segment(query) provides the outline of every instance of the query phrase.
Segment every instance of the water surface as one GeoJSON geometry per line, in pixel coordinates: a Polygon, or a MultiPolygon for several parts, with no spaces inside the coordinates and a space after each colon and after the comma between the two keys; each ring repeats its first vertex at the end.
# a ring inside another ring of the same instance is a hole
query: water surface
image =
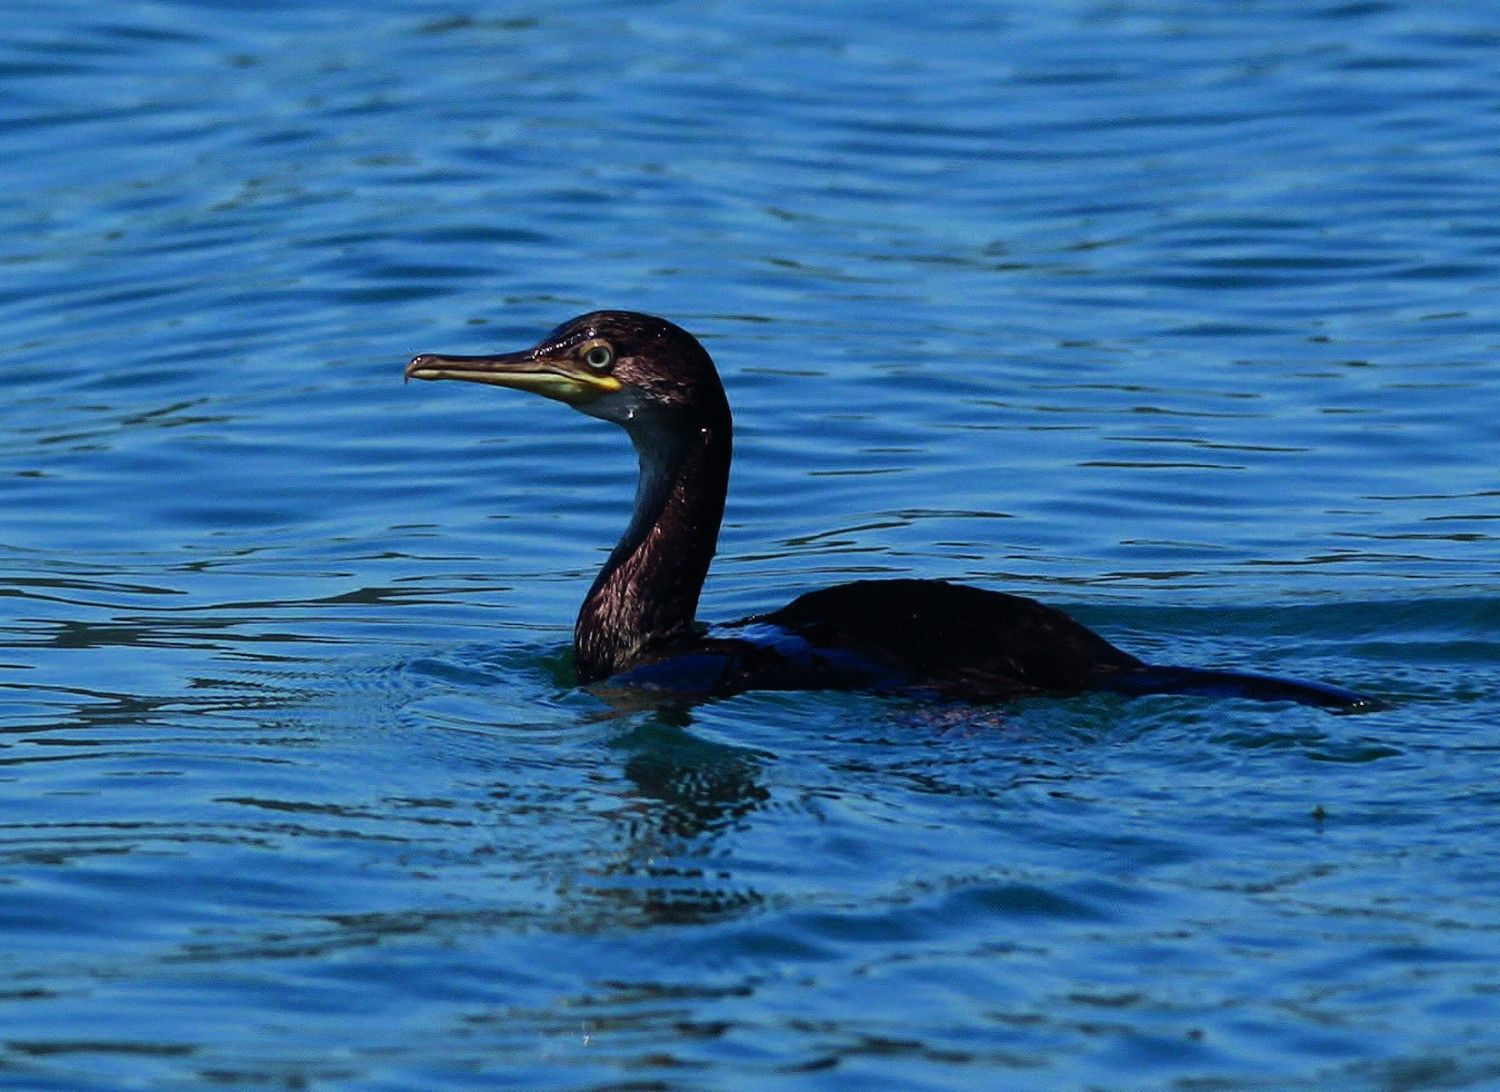
{"type": "Polygon", "coordinates": [[[1500,857],[1494,849],[1500,636],[1497,448],[1500,96],[1493,11],[1483,2],[831,4],[570,3],[498,9],[429,4],[20,3],[0,35],[6,185],[0,198],[0,778],[0,1083],[18,1087],[1019,1087],[1482,1087],[1500,1080],[1500,857]],[[614,711],[574,687],[566,649],[576,603],[626,518],[634,460],[611,428],[507,391],[398,382],[410,353],[519,347],[570,315],[602,305],[661,312],[704,337],[737,409],[737,464],[705,619],[766,610],[811,587],[872,574],[960,579],[1047,598],[1147,658],[1322,677],[1383,696],[1390,707],[1367,715],[1180,697],[1022,702],[1003,709],[946,708],[850,694],[754,694],[689,710],[614,711]]]}

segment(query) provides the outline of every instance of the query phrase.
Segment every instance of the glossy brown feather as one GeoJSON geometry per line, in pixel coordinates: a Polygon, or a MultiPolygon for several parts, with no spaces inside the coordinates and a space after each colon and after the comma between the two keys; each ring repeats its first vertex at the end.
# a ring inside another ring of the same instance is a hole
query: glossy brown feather
{"type": "Polygon", "coordinates": [[[807,593],[786,606],[752,621],[785,627],[815,646],[842,648],[905,673],[912,685],[937,689],[951,696],[984,702],[1038,693],[1072,693],[1097,688],[1120,672],[1144,666],[1141,660],[1119,649],[1066,614],[1027,598],[941,581],[906,579],[849,583],[807,593]]]}

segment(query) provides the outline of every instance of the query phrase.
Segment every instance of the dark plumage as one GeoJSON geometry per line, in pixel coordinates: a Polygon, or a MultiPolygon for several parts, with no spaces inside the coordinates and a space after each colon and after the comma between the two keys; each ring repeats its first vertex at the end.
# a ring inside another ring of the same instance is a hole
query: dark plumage
{"type": "Polygon", "coordinates": [[[580,680],[698,695],[724,695],[752,689],[863,689],[925,691],[973,702],[1086,691],[1219,693],[1349,708],[1371,704],[1360,695],[1337,687],[1239,673],[1147,665],[1062,613],[1026,598],[940,581],[916,580],[861,581],[805,594],[779,610],[706,631],[694,621],[699,595],[717,544],[732,452],[731,413],[712,359],[694,337],[668,321],[632,312],[599,311],[567,321],[528,350],[496,356],[416,356],[406,368],[407,378],[458,379],[533,391],[625,428],[639,454],[641,470],[632,520],[585,597],[574,630],[575,659],[580,680]]]}
{"type": "Polygon", "coordinates": [[[973,700],[995,700],[1037,693],[1064,693],[1099,687],[1121,672],[1143,667],[1142,661],[1118,648],[1062,612],[1023,597],[939,581],[906,579],[856,582],[807,593],[785,607],[754,620],[784,627],[816,646],[848,649],[877,663],[902,665],[920,684],[973,700]]]}

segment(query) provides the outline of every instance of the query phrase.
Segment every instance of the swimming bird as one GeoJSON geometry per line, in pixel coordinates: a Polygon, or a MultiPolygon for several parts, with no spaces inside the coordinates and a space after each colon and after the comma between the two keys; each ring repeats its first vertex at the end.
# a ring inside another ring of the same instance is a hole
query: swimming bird
{"type": "Polygon", "coordinates": [[[732,414],[713,360],[695,337],[670,321],[630,311],[596,311],[568,320],[528,349],[493,356],[417,355],[404,370],[407,379],[460,380],[536,393],[625,429],[640,459],[638,484],[630,522],[584,598],[573,633],[578,681],[704,697],[754,690],[836,689],[920,693],[975,703],[1102,690],[1131,694],[1165,692],[1233,695],[1351,709],[1369,706],[1369,699],[1339,686],[1229,671],[1151,665],[1116,646],[1062,612],[1021,596],[929,579],[864,580],[809,592],[777,610],[722,626],[705,627],[695,619],[699,596],[717,546],[732,455],[732,414]]]}

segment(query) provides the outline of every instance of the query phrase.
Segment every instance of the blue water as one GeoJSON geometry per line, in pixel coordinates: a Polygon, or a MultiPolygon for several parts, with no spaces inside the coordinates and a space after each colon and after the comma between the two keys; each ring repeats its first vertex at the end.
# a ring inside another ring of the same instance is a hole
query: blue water
{"type": "Polygon", "coordinates": [[[494,7],[386,0],[265,5],[11,0],[0,36],[0,779],[0,1085],[32,1088],[917,1087],[1464,1088],[1500,1083],[1500,412],[1500,25],[1488,0],[722,4],[583,2],[494,7]],[[1046,598],[1147,658],[1308,676],[1379,694],[1389,708],[1356,716],[1231,700],[1092,696],[975,710],[844,694],[753,694],[688,710],[613,710],[573,686],[566,652],[575,606],[627,516],[634,461],[616,429],[511,391],[399,381],[411,353],[518,348],[570,315],[604,305],[662,313],[706,340],[737,409],[737,464],[706,620],[772,609],[802,590],[873,573],[959,579],[1046,598]]]}

